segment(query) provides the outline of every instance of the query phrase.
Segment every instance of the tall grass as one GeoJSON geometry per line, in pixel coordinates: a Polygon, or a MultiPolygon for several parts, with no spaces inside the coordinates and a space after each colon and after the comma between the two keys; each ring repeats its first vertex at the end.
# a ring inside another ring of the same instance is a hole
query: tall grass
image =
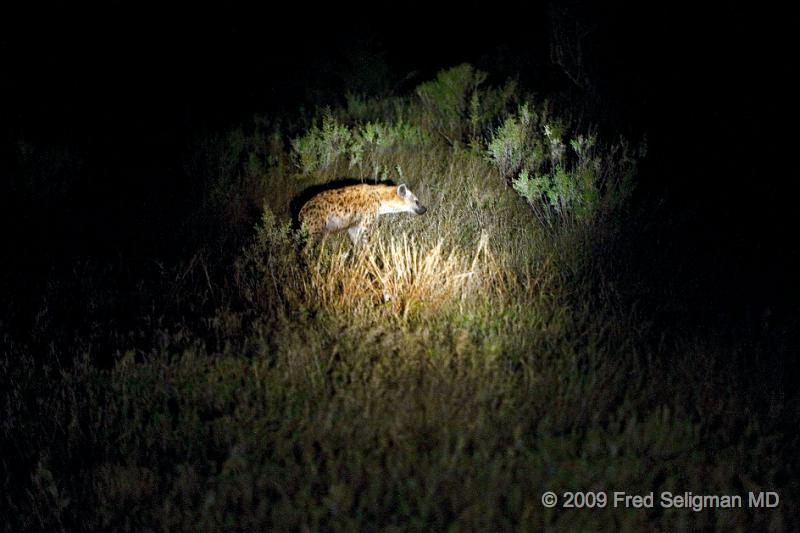
{"type": "MultiPolygon", "coordinates": [[[[540,221],[534,210],[543,199],[516,192],[507,173],[487,154],[497,135],[469,148],[445,140],[438,132],[470,131],[466,92],[456,105],[415,123],[420,103],[411,97],[380,105],[351,97],[347,109],[330,110],[321,128],[312,129],[298,142],[235,135],[219,139],[222,158],[211,158],[212,205],[227,214],[226,201],[263,206],[238,253],[214,269],[208,249],[181,264],[161,267],[153,302],[125,332],[109,332],[111,350],[98,354],[78,338],[73,345],[52,344],[44,354],[3,335],[0,362],[3,491],[0,500],[10,530],[426,530],[657,529],[782,530],[797,526],[797,514],[789,504],[768,512],[745,509],[698,513],[674,509],[545,509],[539,501],[543,491],[590,491],[738,493],[748,490],[779,490],[787,503],[797,496],[795,438],[785,437],[781,420],[797,418],[789,401],[774,400],[767,414],[752,407],[760,393],[736,367],[739,348],[711,339],[701,343],[673,331],[658,332],[619,298],[608,271],[613,262],[614,204],[588,213],[581,224],[566,215],[540,221]],[[429,210],[424,217],[382,216],[367,244],[353,249],[345,235],[334,235],[311,247],[292,225],[290,200],[308,187],[337,181],[345,170],[357,180],[403,177],[429,210]],[[394,114],[376,132],[404,131],[399,115],[419,132],[350,165],[354,140],[378,120],[371,111],[394,114]],[[218,161],[234,161],[220,177],[218,161]],[[347,143],[325,142],[329,132],[347,143]]],[[[632,169],[598,140],[591,153],[581,144],[569,172],[581,174],[581,164],[599,165],[598,175],[618,179],[632,169]]],[[[503,113],[483,123],[505,124],[520,117],[503,113]]],[[[474,92],[479,80],[471,69],[465,86],[474,92]]],[[[238,217],[225,215],[214,219],[237,225],[238,217]]]]}
{"type": "Polygon", "coordinates": [[[378,314],[405,322],[412,315],[429,315],[456,301],[463,301],[477,292],[488,295],[502,288],[502,272],[489,248],[487,235],[481,236],[470,256],[463,250],[452,249],[448,252],[444,250],[444,243],[441,239],[432,246],[420,245],[414,237],[404,233],[398,239],[392,237],[387,244],[384,240],[374,241],[352,252],[342,251],[343,245],[341,241],[336,252],[329,255],[324,247],[308,267],[308,279],[305,288],[306,299],[320,303],[322,307],[332,312],[353,315],[361,313],[378,314]]]}

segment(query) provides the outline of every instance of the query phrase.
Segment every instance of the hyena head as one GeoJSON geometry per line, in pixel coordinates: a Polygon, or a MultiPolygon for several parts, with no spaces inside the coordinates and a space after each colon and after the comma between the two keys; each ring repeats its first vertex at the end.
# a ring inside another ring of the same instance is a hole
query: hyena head
{"type": "Polygon", "coordinates": [[[417,198],[404,183],[396,188],[395,193],[391,198],[382,202],[381,209],[381,213],[392,213],[407,212],[421,215],[428,211],[426,207],[422,206],[417,198]]]}

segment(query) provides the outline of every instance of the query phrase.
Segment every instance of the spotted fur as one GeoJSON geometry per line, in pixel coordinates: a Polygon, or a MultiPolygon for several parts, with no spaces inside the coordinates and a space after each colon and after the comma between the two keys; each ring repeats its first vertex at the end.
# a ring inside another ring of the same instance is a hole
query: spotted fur
{"type": "Polygon", "coordinates": [[[379,216],[385,214],[406,212],[421,215],[427,211],[404,183],[398,186],[361,184],[321,192],[309,200],[299,212],[299,222],[306,227],[310,237],[315,238],[346,229],[354,245],[362,241],[371,227],[379,216]]]}

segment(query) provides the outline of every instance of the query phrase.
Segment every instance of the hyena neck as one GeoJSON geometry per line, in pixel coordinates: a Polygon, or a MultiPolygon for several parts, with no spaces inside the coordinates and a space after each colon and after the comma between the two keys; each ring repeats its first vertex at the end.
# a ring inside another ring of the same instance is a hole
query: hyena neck
{"type": "Polygon", "coordinates": [[[397,213],[408,212],[408,207],[400,202],[392,202],[382,201],[378,210],[378,215],[397,213]]]}

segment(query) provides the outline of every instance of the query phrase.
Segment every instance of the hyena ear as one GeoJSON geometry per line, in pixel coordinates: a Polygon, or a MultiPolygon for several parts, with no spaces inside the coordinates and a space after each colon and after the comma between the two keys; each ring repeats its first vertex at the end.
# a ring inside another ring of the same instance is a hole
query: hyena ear
{"type": "Polygon", "coordinates": [[[403,198],[405,198],[408,192],[408,190],[406,184],[402,184],[398,186],[397,191],[397,195],[403,198]]]}

